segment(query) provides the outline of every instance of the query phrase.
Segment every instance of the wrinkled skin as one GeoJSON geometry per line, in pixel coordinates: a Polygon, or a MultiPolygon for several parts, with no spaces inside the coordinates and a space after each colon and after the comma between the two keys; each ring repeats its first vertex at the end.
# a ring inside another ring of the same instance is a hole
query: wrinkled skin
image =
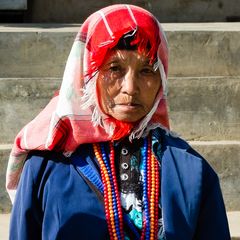
{"type": "Polygon", "coordinates": [[[97,81],[97,90],[98,88],[100,106],[105,114],[109,115],[120,121],[129,122],[136,122],[145,116],[152,108],[157,94],[161,85],[160,73],[158,69],[154,69],[153,64],[150,63],[148,58],[145,54],[141,54],[137,51],[127,50],[112,50],[107,58],[99,70],[99,73],[97,81]]]}

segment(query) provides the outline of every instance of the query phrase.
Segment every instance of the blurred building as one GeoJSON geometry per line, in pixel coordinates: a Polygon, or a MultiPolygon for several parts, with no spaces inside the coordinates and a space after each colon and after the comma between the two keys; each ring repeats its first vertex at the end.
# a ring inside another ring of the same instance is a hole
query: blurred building
{"type": "Polygon", "coordinates": [[[40,23],[44,23],[48,22],[53,23],[80,23],[93,12],[105,6],[120,3],[127,3],[137,5],[147,9],[157,16],[161,22],[233,22],[240,21],[240,4],[239,0],[158,0],[137,0],[131,1],[101,0],[103,1],[93,0],[84,1],[78,0],[0,0],[0,22],[19,22],[40,23]]]}

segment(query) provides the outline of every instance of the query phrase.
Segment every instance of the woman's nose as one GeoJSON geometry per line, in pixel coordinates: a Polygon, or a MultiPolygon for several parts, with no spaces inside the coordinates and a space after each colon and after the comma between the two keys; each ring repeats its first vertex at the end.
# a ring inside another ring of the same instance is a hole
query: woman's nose
{"type": "Polygon", "coordinates": [[[135,71],[132,71],[131,69],[129,70],[125,73],[125,74],[123,78],[122,85],[122,92],[123,92],[129,95],[136,95],[134,94],[138,93],[139,89],[137,78],[137,75],[135,71]]]}

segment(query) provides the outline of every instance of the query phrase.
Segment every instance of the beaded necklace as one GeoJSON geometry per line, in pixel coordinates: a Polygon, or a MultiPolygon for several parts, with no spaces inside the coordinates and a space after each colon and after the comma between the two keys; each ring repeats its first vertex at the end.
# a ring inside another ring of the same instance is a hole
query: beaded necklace
{"type": "MultiPolygon", "coordinates": [[[[94,153],[99,163],[101,171],[101,176],[104,188],[104,203],[106,219],[108,227],[109,234],[111,240],[124,240],[123,213],[121,205],[120,196],[118,188],[117,180],[114,159],[115,161],[113,141],[109,143],[110,152],[109,159],[104,148],[103,144],[93,144],[94,153]]],[[[152,240],[157,239],[158,223],[158,210],[160,178],[159,177],[159,169],[158,162],[152,152],[152,145],[151,136],[144,139],[143,156],[143,213],[144,211],[143,219],[143,226],[140,240],[152,240]]]]}

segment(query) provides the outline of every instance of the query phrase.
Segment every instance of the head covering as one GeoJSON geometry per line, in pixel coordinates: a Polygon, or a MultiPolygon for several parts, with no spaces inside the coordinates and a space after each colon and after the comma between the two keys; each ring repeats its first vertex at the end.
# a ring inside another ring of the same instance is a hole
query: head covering
{"type": "Polygon", "coordinates": [[[150,59],[157,55],[157,64],[161,75],[162,85],[157,96],[152,110],[134,127],[129,135],[130,139],[139,138],[147,134],[149,130],[158,127],[169,128],[169,126],[165,96],[166,90],[166,78],[168,70],[168,55],[167,42],[163,31],[159,23],[153,15],[147,11],[137,6],[118,4],[101,9],[93,14],[84,22],[79,31],[74,42],[69,56],[66,65],[62,83],[59,93],[54,97],[38,116],[29,123],[20,131],[15,140],[13,148],[11,152],[7,170],[6,181],[6,187],[12,201],[13,201],[21,172],[28,153],[32,150],[53,150],[63,152],[65,155],[70,154],[81,144],[98,142],[111,140],[116,127],[101,110],[97,101],[96,82],[99,67],[101,66],[108,51],[117,45],[121,37],[128,33],[134,32],[134,43],[138,45],[138,50],[143,51],[150,42],[150,48],[148,53],[150,59]]]}

